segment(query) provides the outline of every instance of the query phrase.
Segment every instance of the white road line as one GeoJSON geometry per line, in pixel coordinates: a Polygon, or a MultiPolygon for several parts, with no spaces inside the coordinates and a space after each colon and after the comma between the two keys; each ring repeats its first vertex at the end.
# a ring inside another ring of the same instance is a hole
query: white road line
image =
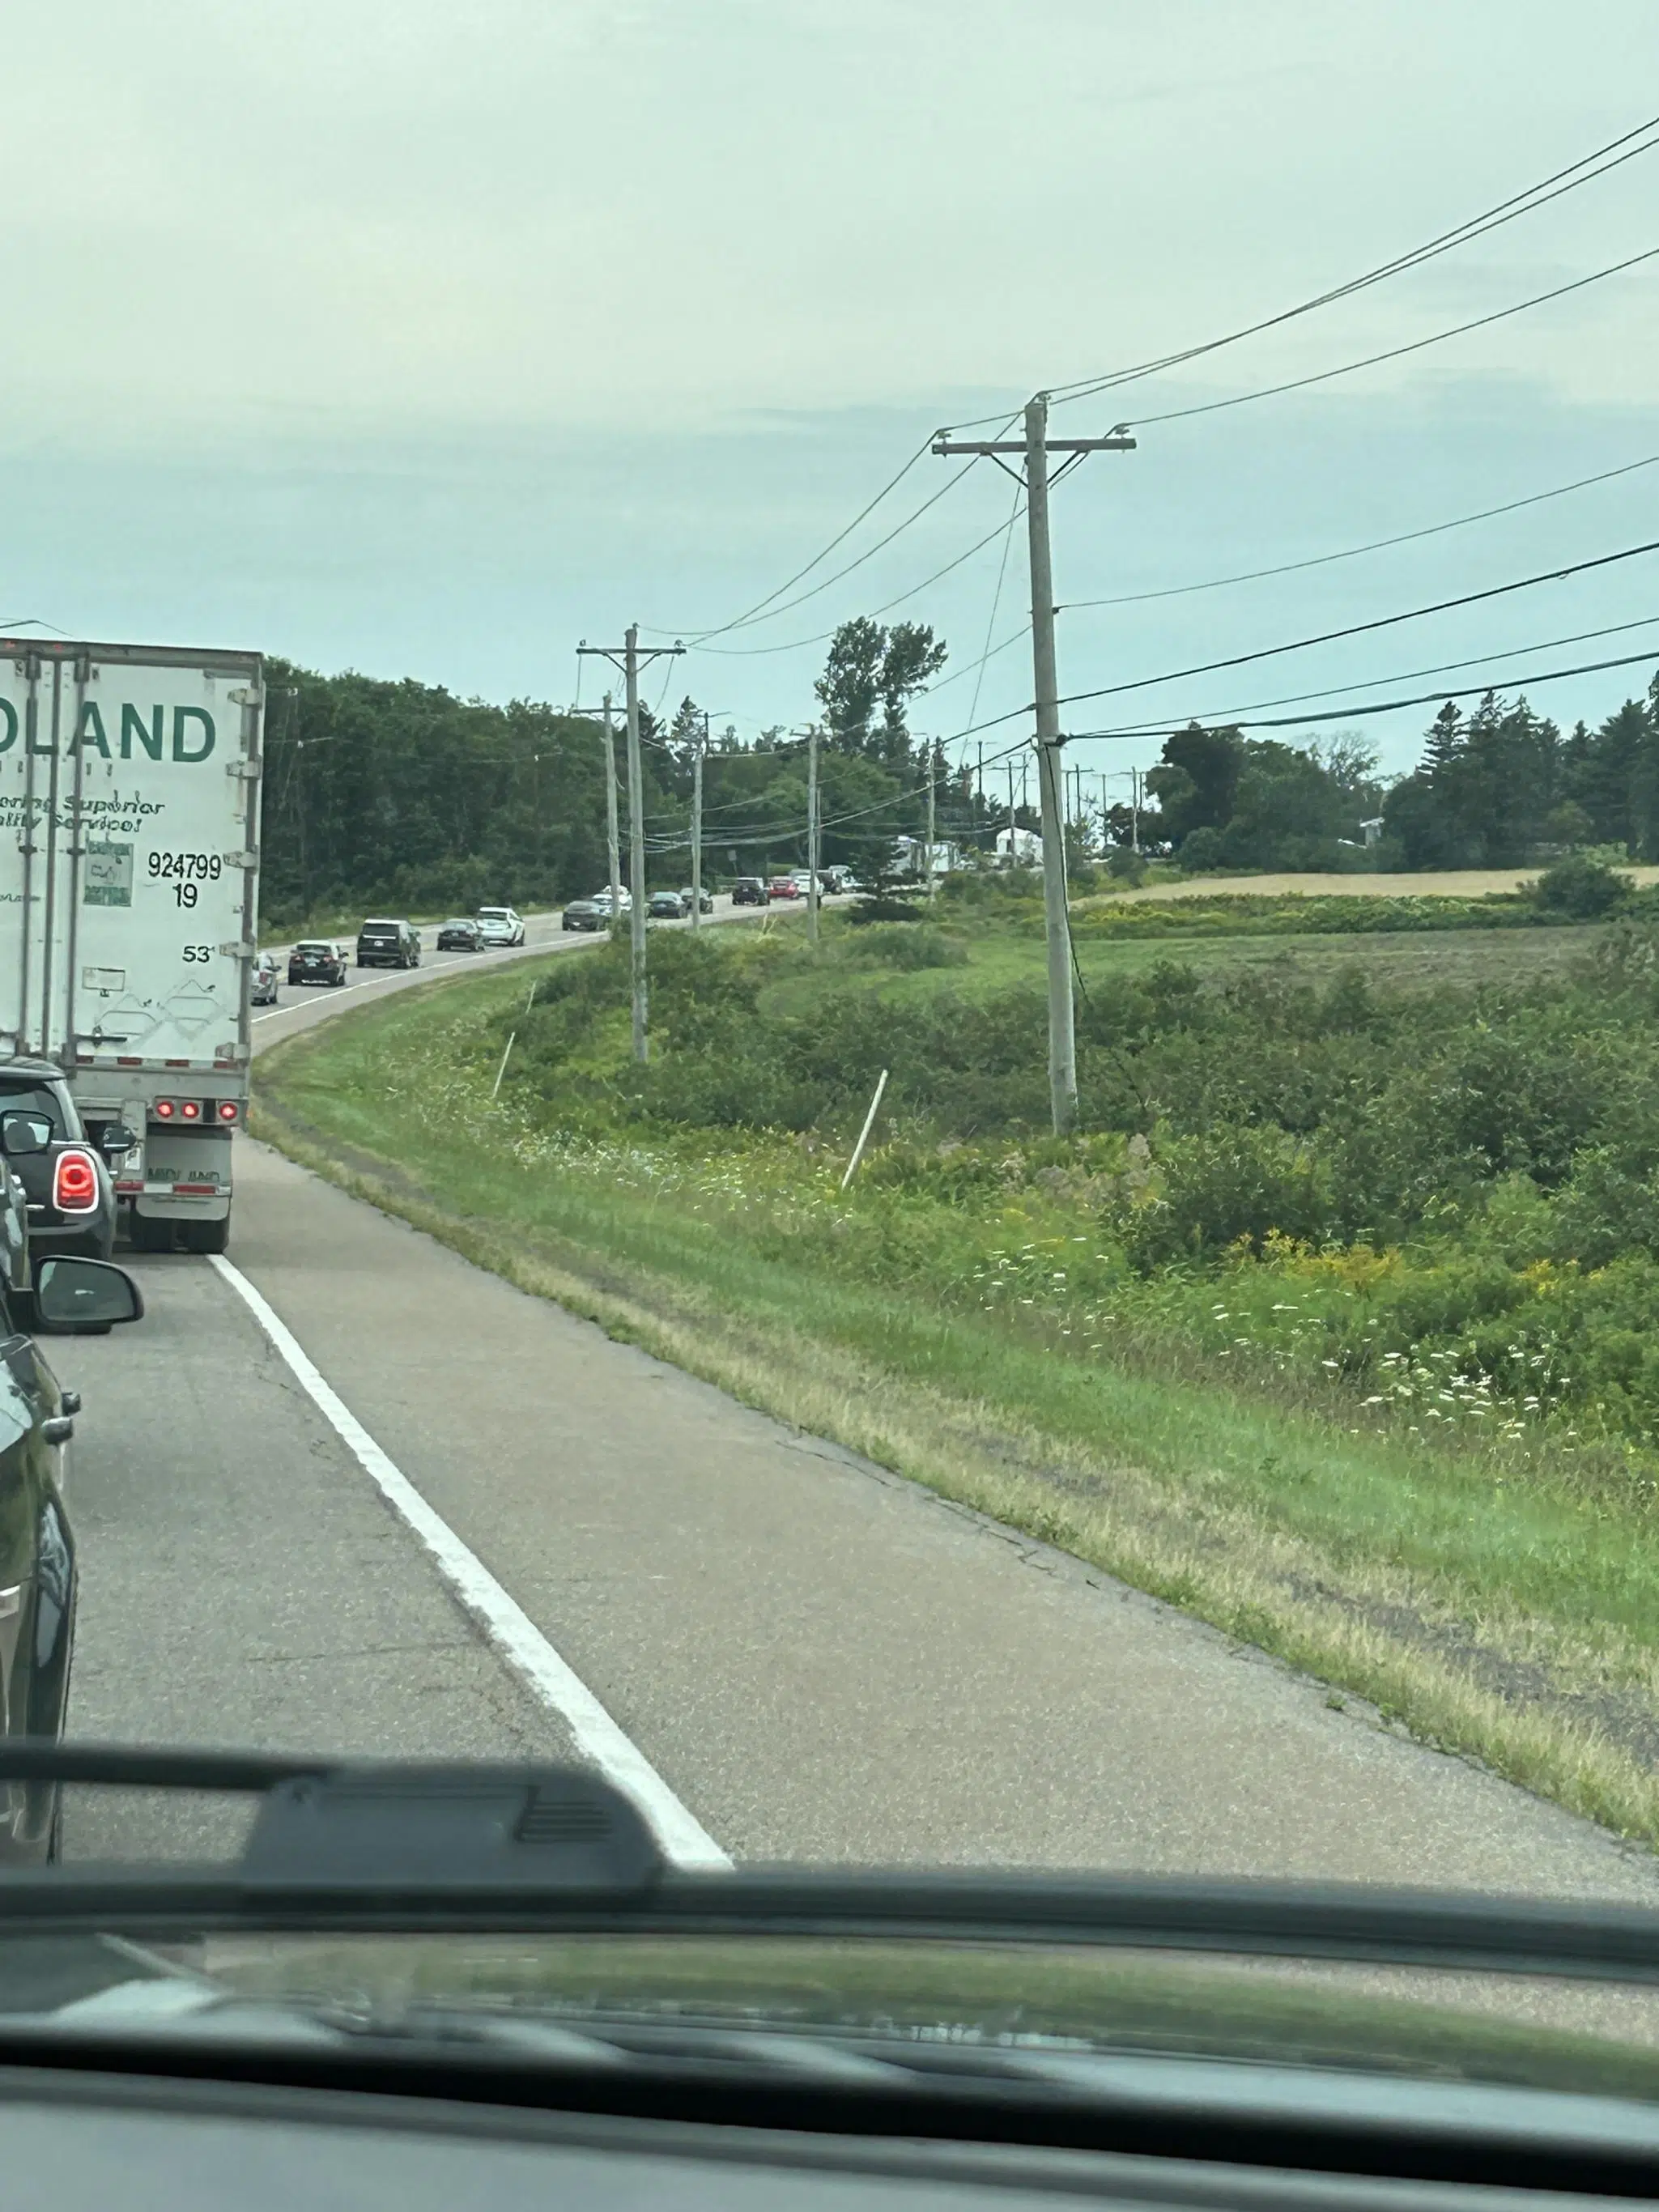
{"type": "Polygon", "coordinates": [[[665,1853],[678,1867],[707,1870],[729,1868],[732,1862],[512,1597],[433,1509],[346,1407],[262,1295],[231,1262],[216,1254],[210,1262],[246,1303],[300,1383],[396,1511],[425,1545],[450,1586],[497,1650],[542,1701],[566,1722],[581,1753],[610,1780],[629,1794],[650,1821],[665,1853]]]}

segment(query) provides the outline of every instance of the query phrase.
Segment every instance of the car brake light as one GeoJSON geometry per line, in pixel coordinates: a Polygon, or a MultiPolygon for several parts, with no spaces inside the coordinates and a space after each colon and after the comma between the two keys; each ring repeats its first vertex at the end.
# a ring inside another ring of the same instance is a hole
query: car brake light
{"type": "Polygon", "coordinates": [[[200,1103],[193,1099],[182,1102],[179,1110],[181,1118],[187,1121],[200,1120],[201,1109],[200,1103]]]}
{"type": "Polygon", "coordinates": [[[239,1108],[235,1101],[225,1100],[219,1103],[217,1110],[218,1119],[223,1122],[233,1122],[238,1118],[239,1108]]]}
{"type": "Polygon", "coordinates": [[[58,1156],[54,1176],[53,1206],[60,1212],[88,1212],[95,1209],[100,1197],[96,1166],[91,1156],[83,1151],[69,1150],[58,1156]]]}
{"type": "Polygon", "coordinates": [[[153,1110],[155,1116],[158,1120],[167,1121],[173,1118],[176,1111],[175,1103],[172,1100],[164,1098],[155,1102],[153,1110]]]}

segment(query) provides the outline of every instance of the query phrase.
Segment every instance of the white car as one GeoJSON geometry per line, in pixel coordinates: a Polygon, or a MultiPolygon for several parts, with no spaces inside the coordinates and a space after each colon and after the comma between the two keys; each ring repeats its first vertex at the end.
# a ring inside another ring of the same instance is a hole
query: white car
{"type": "MultiPolygon", "coordinates": [[[[592,895],[592,902],[609,915],[611,910],[611,896],[609,887],[605,885],[592,895]]],[[[624,885],[619,890],[616,911],[619,915],[631,914],[632,900],[630,889],[624,885]]]]}
{"type": "Polygon", "coordinates": [[[476,917],[482,942],[486,946],[518,946],[525,943],[525,924],[515,911],[509,907],[480,907],[476,917]]]}

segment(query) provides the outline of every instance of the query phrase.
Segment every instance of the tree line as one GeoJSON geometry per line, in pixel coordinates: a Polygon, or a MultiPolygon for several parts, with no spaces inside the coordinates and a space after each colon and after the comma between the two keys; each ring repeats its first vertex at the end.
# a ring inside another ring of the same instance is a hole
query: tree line
{"type": "MultiPolygon", "coordinates": [[[[1356,867],[1420,870],[1522,866],[1578,848],[1614,847],[1637,860],[1659,860],[1659,674],[1645,695],[1626,702],[1594,729],[1580,720],[1566,735],[1524,699],[1488,692],[1470,712],[1449,700],[1429,725],[1418,768],[1389,784],[1378,779],[1375,751],[1346,732],[1298,746],[1194,724],[1171,734],[1146,780],[1158,811],[1141,833],[1193,869],[1333,870],[1356,867]]],[[[1112,809],[1107,834],[1127,843],[1126,809],[1112,809]]]]}
{"type": "MultiPolygon", "coordinates": [[[[603,727],[596,715],[521,699],[497,706],[409,679],[390,682],[349,672],[331,678],[277,659],[269,662],[262,839],[262,911],[272,924],[360,907],[416,912],[497,902],[551,903],[592,892],[608,878],[603,727]]],[[[914,702],[944,665],[947,648],[925,624],[884,626],[862,617],[841,626],[815,689],[820,732],[821,857],[879,875],[897,837],[923,833],[927,776],[938,775],[937,828],[941,838],[981,836],[990,820],[965,772],[948,772],[941,751],[908,726],[914,702]]],[[[805,731],[769,730],[746,742],[730,726],[719,731],[690,696],[665,723],[641,707],[641,784],[649,884],[677,887],[689,879],[694,760],[703,747],[703,861],[708,879],[798,865],[806,858],[807,746],[805,731]]],[[[625,750],[618,713],[615,737],[626,837],[625,750]]]]}
{"type": "MultiPolygon", "coordinates": [[[[362,906],[416,912],[497,902],[551,903],[595,890],[608,877],[602,729],[596,716],[521,698],[500,706],[413,681],[317,673],[279,659],[269,662],[261,902],[272,923],[362,906]]],[[[1580,720],[1566,734],[1522,698],[1489,693],[1468,713],[1449,701],[1431,722],[1415,771],[1388,785],[1370,746],[1347,732],[1296,744],[1194,724],[1170,734],[1146,781],[1152,807],[1138,823],[1141,843],[1169,851],[1190,870],[1519,867],[1576,848],[1611,847],[1640,860],[1659,860],[1659,675],[1652,685],[1593,728],[1580,720]]],[[[820,731],[821,858],[879,877],[900,837],[923,836],[931,777],[939,841],[986,848],[1008,817],[911,718],[947,657],[929,626],[858,618],[840,626],[813,691],[820,731]]],[[[641,777],[649,883],[677,887],[689,878],[694,760],[703,751],[703,848],[708,880],[799,864],[806,858],[807,743],[804,729],[777,726],[744,741],[687,696],[667,721],[641,708],[641,777]]],[[[1127,845],[1135,830],[1127,807],[1113,806],[1092,823],[1108,844],[1127,845]]]]}

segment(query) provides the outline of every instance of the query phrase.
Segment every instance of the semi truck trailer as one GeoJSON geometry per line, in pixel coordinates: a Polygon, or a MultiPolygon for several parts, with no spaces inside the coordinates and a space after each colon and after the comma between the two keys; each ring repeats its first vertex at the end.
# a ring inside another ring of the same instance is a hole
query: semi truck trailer
{"type": "Polygon", "coordinates": [[[134,1247],[222,1252],[229,1243],[236,1135],[246,1115],[251,1048],[249,992],[256,948],[263,677],[258,653],[0,637],[0,1054],[50,1060],[64,1071],[90,1140],[122,1124],[142,1141],[110,1161],[118,1203],[134,1247]]]}

